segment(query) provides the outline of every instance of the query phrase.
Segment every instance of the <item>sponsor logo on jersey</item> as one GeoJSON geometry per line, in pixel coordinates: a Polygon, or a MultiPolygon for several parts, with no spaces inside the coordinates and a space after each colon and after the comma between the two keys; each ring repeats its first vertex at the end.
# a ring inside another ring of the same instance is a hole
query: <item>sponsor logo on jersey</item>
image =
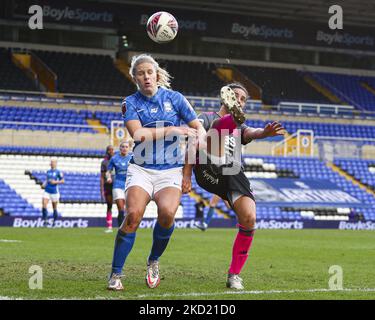
{"type": "Polygon", "coordinates": [[[219,180],[219,179],[214,177],[209,173],[205,170],[203,172],[204,178],[205,178],[212,184],[218,184],[219,180]]]}
{"type": "Polygon", "coordinates": [[[150,113],[157,113],[158,111],[158,107],[153,107],[155,108],[151,108],[150,113]]]}

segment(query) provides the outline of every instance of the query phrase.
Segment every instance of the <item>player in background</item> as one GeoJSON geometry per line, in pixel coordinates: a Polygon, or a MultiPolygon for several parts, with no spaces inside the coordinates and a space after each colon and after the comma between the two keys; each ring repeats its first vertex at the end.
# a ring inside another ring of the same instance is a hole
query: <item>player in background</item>
{"type": "Polygon", "coordinates": [[[108,181],[107,180],[106,173],[108,170],[108,165],[111,158],[114,154],[114,149],[112,145],[106,146],[106,153],[104,158],[101,163],[100,189],[102,201],[105,201],[107,205],[106,216],[106,228],[107,226],[106,232],[112,232],[112,210],[113,198],[112,193],[113,183],[108,181]]]}
{"type": "Polygon", "coordinates": [[[57,169],[57,159],[52,159],[50,163],[51,169],[47,171],[46,176],[46,180],[41,187],[45,190],[43,194],[42,201],[42,217],[44,221],[44,226],[47,227],[47,222],[48,214],[47,207],[50,200],[52,201],[53,211],[53,224],[54,226],[58,216],[57,206],[60,196],[58,185],[65,183],[64,177],[62,172],[57,169]]]}
{"type": "Polygon", "coordinates": [[[207,229],[210,222],[212,218],[214,213],[215,213],[215,209],[221,199],[220,197],[214,194],[211,198],[209,204],[209,209],[206,216],[203,220],[204,221],[198,221],[194,223],[195,226],[201,230],[204,231],[207,229]]]}
{"type": "MultiPolygon", "coordinates": [[[[227,277],[227,287],[240,290],[244,289],[243,282],[239,275],[246,261],[254,237],[256,217],[256,209],[255,200],[247,177],[241,164],[241,144],[245,145],[256,139],[260,139],[284,134],[284,129],[279,122],[268,123],[264,128],[251,128],[244,124],[246,119],[243,110],[249,95],[244,86],[238,83],[233,83],[221,88],[222,105],[218,112],[204,113],[198,116],[206,130],[217,132],[219,137],[219,148],[215,149],[209,140],[210,131],[207,135],[207,150],[208,160],[207,164],[195,164],[194,171],[197,183],[204,189],[217,195],[228,202],[238,218],[238,231],[232,249],[232,258],[227,277]],[[220,150],[215,154],[209,150],[220,150]],[[230,170],[233,170],[233,174],[229,174],[230,170]]],[[[185,182],[191,177],[193,165],[188,164],[184,165],[185,182]]],[[[189,189],[187,185],[183,187],[189,189]]]]}
{"type": "Polygon", "coordinates": [[[123,221],[125,213],[125,184],[127,172],[128,164],[133,154],[129,154],[130,148],[130,142],[125,141],[120,144],[119,149],[119,153],[117,153],[110,159],[106,173],[107,183],[113,183],[113,199],[116,203],[118,210],[118,226],[120,227],[123,221]],[[115,171],[114,180],[112,180],[111,173],[113,170],[115,171]]]}
{"type": "Polygon", "coordinates": [[[206,134],[195,112],[185,97],[179,92],[170,90],[170,76],[168,72],[160,67],[153,57],[145,54],[133,57],[129,72],[137,86],[138,91],[124,100],[122,107],[124,123],[135,144],[127,173],[126,186],[126,214],[124,222],[119,230],[116,238],[112,266],[112,270],[108,284],[108,290],[124,290],[121,282],[122,270],[127,257],[132,249],[135,239],[137,229],[143,217],[147,204],[152,200],[156,202],[158,218],[153,231],[153,242],[147,261],[146,283],[149,288],[156,288],[160,283],[159,260],[166,248],[174,229],[174,217],[180,204],[183,181],[183,155],[178,147],[180,136],[187,136],[195,141],[199,133],[206,134]],[[188,126],[181,126],[183,120],[188,126]]]}

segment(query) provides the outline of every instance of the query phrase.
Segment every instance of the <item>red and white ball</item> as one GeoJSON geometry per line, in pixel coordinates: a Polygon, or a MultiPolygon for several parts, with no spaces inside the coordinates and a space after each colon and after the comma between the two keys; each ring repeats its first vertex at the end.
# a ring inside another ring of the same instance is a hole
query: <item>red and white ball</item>
{"type": "Polygon", "coordinates": [[[178,23],[174,16],[167,12],[162,11],[154,13],[148,20],[147,23],[147,31],[148,35],[154,42],[159,43],[167,43],[171,41],[176,37],[178,30],[178,23]]]}

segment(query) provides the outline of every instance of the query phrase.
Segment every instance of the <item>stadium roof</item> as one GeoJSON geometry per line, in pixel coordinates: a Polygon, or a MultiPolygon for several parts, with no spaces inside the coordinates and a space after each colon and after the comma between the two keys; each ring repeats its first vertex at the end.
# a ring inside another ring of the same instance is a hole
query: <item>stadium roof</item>
{"type": "Polygon", "coordinates": [[[187,9],[194,10],[229,13],[261,17],[265,17],[291,20],[314,21],[316,22],[327,23],[330,16],[328,9],[332,4],[342,5],[344,18],[344,24],[368,27],[375,27],[375,1],[369,0],[273,0],[187,0],[155,0],[151,1],[147,0],[98,0],[101,2],[124,3],[158,7],[187,9]]]}

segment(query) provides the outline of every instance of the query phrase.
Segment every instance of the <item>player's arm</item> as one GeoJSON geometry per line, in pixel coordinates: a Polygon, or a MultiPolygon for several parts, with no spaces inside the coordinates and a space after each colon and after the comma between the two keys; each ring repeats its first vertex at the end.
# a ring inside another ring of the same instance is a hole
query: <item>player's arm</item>
{"type": "Polygon", "coordinates": [[[197,133],[197,138],[192,144],[188,144],[187,151],[185,154],[185,163],[183,169],[182,193],[187,193],[191,191],[191,180],[192,172],[196,159],[196,150],[199,149],[205,148],[206,144],[206,131],[202,124],[202,122],[198,119],[194,119],[188,123],[189,127],[195,129],[197,133]]]}
{"type": "Polygon", "coordinates": [[[104,161],[104,159],[101,164],[100,173],[100,189],[101,195],[103,199],[103,201],[105,197],[104,192],[105,177],[106,171],[107,171],[107,167],[104,161]]]}
{"type": "Polygon", "coordinates": [[[60,181],[59,179],[58,184],[64,184],[65,182],[64,176],[63,173],[60,172],[60,181]]]}
{"type": "Polygon", "coordinates": [[[62,173],[60,173],[58,177],[58,180],[51,179],[50,182],[50,183],[54,185],[63,184],[65,183],[64,177],[62,173]]]}
{"type": "Polygon", "coordinates": [[[103,198],[104,200],[104,186],[105,176],[105,172],[101,172],[100,177],[100,189],[101,195],[103,198]]]}
{"type": "Polygon", "coordinates": [[[144,128],[139,120],[130,120],[125,123],[126,127],[134,141],[138,142],[156,140],[161,139],[168,136],[177,136],[181,135],[192,136],[196,136],[196,130],[186,127],[178,127],[174,126],[155,128],[144,128]]]}
{"type": "Polygon", "coordinates": [[[107,171],[105,174],[106,179],[107,183],[110,183],[108,184],[112,183],[112,180],[110,171],[107,171]]]}
{"type": "Polygon", "coordinates": [[[113,170],[114,166],[113,158],[111,158],[108,165],[107,169],[105,173],[105,178],[107,182],[108,183],[112,183],[112,179],[111,172],[113,170]]]}
{"type": "Polygon", "coordinates": [[[248,127],[243,131],[242,136],[243,144],[246,144],[256,139],[262,139],[279,135],[283,135],[285,132],[285,128],[283,128],[282,124],[276,121],[274,121],[274,122],[266,124],[267,125],[263,128],[254,128],[248,127]]]}

